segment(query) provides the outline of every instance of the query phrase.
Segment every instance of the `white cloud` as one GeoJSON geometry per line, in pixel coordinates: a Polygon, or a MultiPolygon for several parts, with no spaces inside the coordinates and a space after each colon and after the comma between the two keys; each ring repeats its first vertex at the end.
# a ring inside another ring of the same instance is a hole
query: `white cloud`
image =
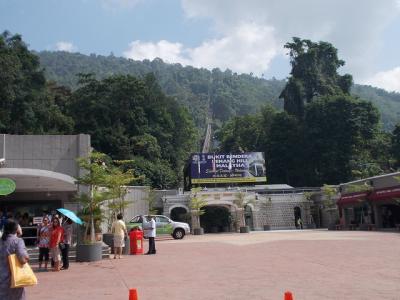
{"type": "Polygon", "coordinates": [[[364,82],[366,84],[367,84],[379,87],[389,91],[395,91],[400,93],[400,67],[396,67],[396,68],[390,70],[379,72],[364,82]]]}
{"type": "Polygon", "coordinates": [[[248,73],[252,72],[260,76],[273,58],[280,50],[273,36],[273,29],[269,27],[262,27],[252,23],[249,24],[242,24],[230,30],[224,37],[203,42],[200,46],[193,48],[184,48],[182,44],[178,43],[173,43],[163,40],[156,43],[137,41],[131,43],[128,50],[124,54],[125,57],[137,60],[160,58],[171,63],[180,63],[184,65],[192,65],[198,67],[229,69],[236,72],[243,73],[248,73]]]}
{"type": "Polygon", "coordinates": [[[152,60],[155,58],[161,58],[167,62],[172,63],[181,63],[185,65],[189,62],[183,57],[184,53],[183,45],[179,43],[172,43],[165,40],[162,40],[156,43],[148,42],[142,42],[138,40],[130,43],[128,50],[123,53],[125,57],[137,60],[149,59],[152,60]]]}
{"type": "MultiPolygon", "coordinates": [[[[342,71],[352,73],[357,81],[369,77],[376,72],[374,61],[381,46],[383,33],[387,27],[399,14],[398,4],[400,0],[388,0],[384,1],[368,0],[305,0],[301,1],[285,0],[217,0],[181,0],[182,7],[186,17],[190,19],[210,19],[214,27],[215,38],[203,41],[199,46],[191,48],[185,47],[180,41],[174,42],[166,41],[152,42],[136,40],[132,42],[124,53],[126,57],[134,59],[152,59],[159,57],[168,62],[207,68],[218,67],[222,69],[228,68],[234,71],[248,73],[252,72],[259,75],[268,70],[270,63],[275,57],[284,53],[283,45],[294,36],[315,41],[329,41],[339,50],[339,57],[347,62],[342,71]]],[[[129,0],[106,0],[111,1],[124,2],[129,0]]],[[[142,0],[131,0],[136,3],[142,0]]]]}
{"type": "Polygon", "coordinates": [[[61,51],[72,52],[77,50],[77,48],[72,44],[74,43],[63,41],[61,41],[56,43],[55,47],[57,51],[61,51]]]}
{"type": "Polygon", "coordinates": [[[384,30],[399,14],[398,6],[399,0],[378,1],[374,0],[323,0],[305,0],[301,1],[285,0],[250,0],[246,1],[238,0],[181,0],[183,9],[187,18],[211,19],[214,23],[216,33],[224,35],[239,23],[256,23],[261,28],[274,28],[273,43],[280,48],[294,36],[309,39],[316,41],[322,40],[331,42],[339,51],[339,57],[346,61],[345,71],[349,72],[361,77],[373,73],[373,61],[382,45],[381,37],[384,30]]]}

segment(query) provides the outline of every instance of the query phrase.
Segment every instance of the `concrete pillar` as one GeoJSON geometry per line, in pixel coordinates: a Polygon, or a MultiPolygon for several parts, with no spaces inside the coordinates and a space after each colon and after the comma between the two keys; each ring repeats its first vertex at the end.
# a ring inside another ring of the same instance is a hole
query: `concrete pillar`
{"type": "Polygon", "coordinates": [[[375,224],[377,228],[382,228],[383,225],[382,224],[381,207],[380,206],[376,204],[372,204],[373,212],[374,214],[375,224]]]}
{"type": "Polygon", "coordinates": [[[0,134],[0,158],[5,158],[6,156],[6,134],[0,134]]]}

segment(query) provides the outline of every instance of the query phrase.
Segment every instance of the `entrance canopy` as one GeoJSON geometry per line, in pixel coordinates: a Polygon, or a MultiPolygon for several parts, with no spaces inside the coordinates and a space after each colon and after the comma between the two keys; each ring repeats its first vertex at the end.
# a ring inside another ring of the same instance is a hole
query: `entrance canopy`
{"type": "Polygon", "coordinates": [[[354,204],[359,203],[367,199],[368,193],[369,192],[356,192],[358,193],[353,193],[343,196],[338,200],[337,204],[339,205],[354,204]]]}
{"type": "Polygon", "coordinates": [[[19,168],[0,168],[0,178],[8,178],[13,180],[16,184],[16,188],[15,192],[73,192],[77,191],[77,186],[75,183],[76,180],[72,177],[64,174],[46,170],[35,169],[19,168]]]}
{"type": "Polygon", "coordinates": [[[338,201],[337,204],[339,205],[354,204],[360,203],[366,200],[368,200],[372,202],[378,201],[389,200],[395,198],[400,198],[400,186],[393,186],[395,187],[391,187],[380,189],[375,190],[372,192],[359,192],[346,195],[342,196],[338,201]]]}
{"type": "Polygon", "coordinates": [[[374,191],[368,198],[371,200],[377,200],[375,201],[383,200],[400,197],[400,186],[396,186],[396,187],[387,188],[374,191]]]}

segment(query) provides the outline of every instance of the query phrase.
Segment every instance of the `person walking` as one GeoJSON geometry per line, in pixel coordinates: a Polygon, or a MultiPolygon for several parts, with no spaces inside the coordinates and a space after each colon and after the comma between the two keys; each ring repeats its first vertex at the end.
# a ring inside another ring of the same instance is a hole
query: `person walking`
{"type": "Polygon", "coordinates": [[[49,219],[47,216],[43,217],[42,222],[38,227],[37,234],[37,238],[39,250],[39,269],[43,268],[41,267],[44,259],[45,267],[46,272],[47,270],[49,259],[49,250],[50,234],[49,219]]]}
{"type": "Polygon", "coordinates": [[[122,249],[125,245],[124,240],[127,235],[127,231],[126,226],[123,220],[123,216],[120,212],[117,216],[117,220],[113,222],[111,231],[114,235],[113,239],[114,245],[114,259],[116,259],[117,255],[120,260],[122,253],[122,249]]]}
{"type": "Polygon", "coordinates": [[[149,248],[147,253],[145,254],[147,255],[156,254],[155,242],[156,232],[156,223],[153,216],[149,215],[147,217],[147,223],[144,217],[143,220],[143,226],[146,238],[147,236],[149,240],[149,248]]]}
{"type": "Polygon", "coordinates": [[[28,262],[29,258],[24,242],[22,238],[17,237],[17,233],[18,225],[16,221],[10,218],[5,225],[4,223],[4,229],[2,237],[0,240],[0,299],[15,300],[26,300],[25,292],[25,288],[11,288],[11,278],[10,267],[8,261],[8,256],[15,253],[17,258],[22,265],[28,262]]]}
{"type": "Polygon", "coordinates": [[[68,218],[66,218],[66,219],[63,223],[64,238],[62,243],[60,243],[60,247],[62,259],[62,265],[61,270],[67,270],[69,267],[69,252],[70,246],[72,242],[73,224],[72,220],[68,218]]]}
{"type": "Polygon", "coordinates": [[[49,246],[52,259],[54,262],[54,266],[53,271],[60,271],[60,266],[61,258],[59,245],[63,240],[64,231],[60,224],[60,221],[58,217],[53,216],[52,219],[52,229],[50,237],[50,241],[49,246]]]}
{"type": "Polygon", "coordinates": [[[297,223],[298,221],[297,225],[298,223],[298,229],[303,229],[303,223],[301,218],[298,218],[297,223]]]}

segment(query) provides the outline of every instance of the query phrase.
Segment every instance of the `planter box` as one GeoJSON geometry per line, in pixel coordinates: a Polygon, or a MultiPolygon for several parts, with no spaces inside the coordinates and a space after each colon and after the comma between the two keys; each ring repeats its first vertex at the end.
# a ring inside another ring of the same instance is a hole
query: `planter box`
{"type": "Polygon", "coordinates": [[[202,228],[194,228],[193,230],[193,234],[196,235],[203,235],[204,233],[204,229],[202,228]]]}
{"type": "Polygon", "coordinates": [[[240,233],[249,233],[250,231],[250,227],[248,226],[243,226],[245,227],[240,227],[240,233]]]}
{"type": "Polygon", "coordinates": [[[271,230],[271,226],[269,225],[264,225],[263,227],[264,231],[268,231],[271,230]]]}
{"type": "Polygon", "coordinates": [[[104,233],[103,236],[103,242],[109,246],[111,250],[111,254],[114,254],[114,250],[113,235],[112,233],[104,233]]]}
{"type": "Polygon", "coordinates": [[[89,262],[98,261],[102,259],[102,246],[103,244],[99,242],[95,242],[97,243],[89,244],[78,244],[76,248],[76,261],[79,262],[89,262]]]}

